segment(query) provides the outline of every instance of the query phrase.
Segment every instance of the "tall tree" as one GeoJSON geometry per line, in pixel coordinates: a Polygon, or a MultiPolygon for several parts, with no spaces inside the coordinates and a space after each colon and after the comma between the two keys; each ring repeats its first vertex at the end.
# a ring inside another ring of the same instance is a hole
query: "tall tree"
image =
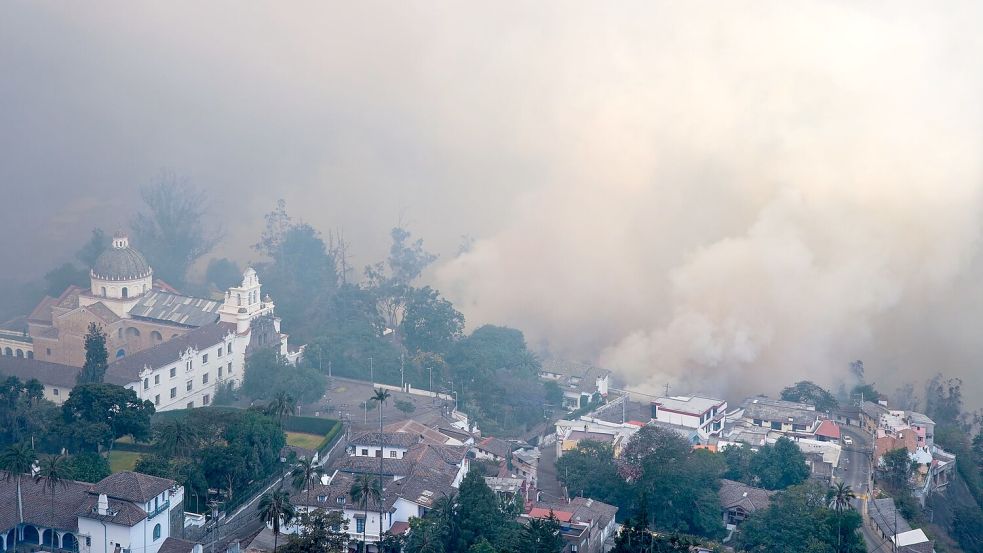
{"type": "Polygon", "coordinates": [[[69,470],[72,479],[85,482],[95,483],[107,477],[111,474],[111,467],[105,456],[92,452],[83,452],[70,457],[69,462],[69,470]]]}
{"type": "Polygon", "coordinates": [[[191,185],[187,178],[177,176],[170,172],[164,172],[155,183],[141,189],[141,196],[145,204],[145,210],[138,212],[131,222],[135,242],[147,258],[158,276],[179,287],[184,285],[188,269],[196,260],[212,251],[223,235],[220,227],[207,225],[215,219],[209,216],[209,198],[205,191],[191,185]]]}
{"type": "Polygon", "coordinates": [[[362,540],[360,550],[364,553],[366,549],[367,509],[368,505],[373,502],[377,503],[381,501],[382,493],[380,482],[372,478],[366,474],[361,474],[355,478],[349,492],[355,504],[361,508],[365,514],[365,519],[362,525],[362,540]]]}
{"type": "Polygon", "coordinates": [[[106,336],[101,327],[94,322],[89,324],[87,332],[84,337],[85,361],[81,371],[77,377],[77,384],[102,383],[108,365],[108,353],[106,347],[106,336]]]}
{"type": "Polygon", "coordinates": [[[99,256],[110,246],[111,240],[101,228],[94,228],[91,232],[90,238],[76,253],[76,258],[83,266],[87,270],[93,267],[99,256]]]}
{"type": "Polygon", "coordinates": [[[289,394],[285,391],[281,390],[276,392],[267,407],[267,413],[276,419],[282,428],[285,418],[296,414],[297,408],[296,400],[289,394]]]}
{"type": "Polygon", "coordinates": [[[307,509],[311,509],[310,497],[313,486],[320,481],[321,477],[325,474],[324,468],[311,458],[306,458],[299,461],[297,465],[292,469],[291,474],[293,487],[299,491],[306,490],[307,494],[307,509]]]}
{"type": "MultiPolygon", "coordinates": [[[[383,431],[383,407],[391,395],[389,391],[383,388],[375,388],[371,401],[377,402],[379,406],[379,431],[380,443],[379,464],[379,477],[380,495],[378,501],[380,509],[380,514],[382,511],[382,505],[384,498],[383,469],[385,439],[385,435],[383,431]]],[[[379,521],[379,535],[381,540],[383,532],[383,523],[381,515],[379,521]]]]}
{"type": "MultiPolygon", "coordinates": [[[[39,464],[39,469],[34,478],[35,482],[41,485],[43,490],[48,492],[50,498],[49,509],[49,520],[54,521],[54,502],[57,491],[67,487],[67,481],[71,476],[71,469],[68,458],[64,455],[59,454],[43,458],[39,464]]],[[[54,553],[55,545],[55,529],[52,523],[50,527],[51,543],[51,551],[54,553]]]]}
{"type": "Polygon", "coordinates": [[[836,513],[837,525],[837,553],[842,553],[842,519],[843,512],[850,507],[850,502],[856,497],[851,487],[842,482],[838,482],[835,486],[831,487],[827,492],[827,499],[830,505],[836,513]]]}
{"type": "Polygon", "coordinates": [[[406,304],[412,291],[412,282],[416,280],[427,266],[438,258],[424,249],[422,239],[411,241],[411,232],[401,227],[394,227],[390,234],[392,242],[386,264],[380,263],[365,268],[366,278],[377,299],[379,309],[386,321],[387,326],[395,332],[398,337],[406,304]]]}
{"type": "Polygon", "coordinates": [[[463,315],[453,307],[452,303],[441,297],[438,291],[428,286],[411,291],[401,324],[403,343],[412,353],[428,352],[446,354],[455,342],[462,337],[465,320],[463,315]]]}
{"type": "Polygon", "coordinates": [[[22,479],[25,474],[29,475],[37,458],[35,452],[25,444],[14,444],[6,449],[0,456],[0,466],[5,471],[4,478],[7,481],[14,480],[16,484],[17,496],[17,509],[19,522],[23,525],[24,519],[22,485],[22,479]]]}
{"type": "Polygon", "coordinates": [[[275,553],[277,548],[278,538],[282,525],[287,525],[293,520],[296,515],[296,511],[290,501],[288,492],[278,489],[275,491],[268,492],[262,496],[257,506],[257,509],[262,519],[271,526],[274,533],[274,553],[275,553]]]}
{"type": "Polygon", "coordinates": [[[451,547],[450,550],[465,550],[484,538],[497,547],[501,545],[500,540],[503,534],[507,529],[511,521],[503,511],[494,493],[488,486],[483,477],[479,475],[475,470],[466,475],[459,487],[457,512],[458,524],[458,541],[455,548],[451,547]]]}

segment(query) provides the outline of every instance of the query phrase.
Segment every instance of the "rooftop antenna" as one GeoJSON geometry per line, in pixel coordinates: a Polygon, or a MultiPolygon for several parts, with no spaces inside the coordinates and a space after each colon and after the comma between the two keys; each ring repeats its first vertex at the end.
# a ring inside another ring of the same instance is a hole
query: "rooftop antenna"
{"type": "Polygon", "coordinates": [[[670,384],[667,382],[665,385],[665,396],[668,397],[669,397],[670,384]]]}

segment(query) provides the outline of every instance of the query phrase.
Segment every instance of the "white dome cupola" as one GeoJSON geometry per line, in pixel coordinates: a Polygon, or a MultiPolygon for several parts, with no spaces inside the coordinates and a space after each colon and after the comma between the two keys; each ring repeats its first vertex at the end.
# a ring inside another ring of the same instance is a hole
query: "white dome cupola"
{"type": "Polygon", "coordinates": [[[141,253],[137,250],[130,247],[127,235],[120,230],[114,234],[110,248],[104,251],[97,259],[90,272],[92,295],[105,298],[120,299],[128,299],[141,296],[152,288],[152,268],[141,253]]]}

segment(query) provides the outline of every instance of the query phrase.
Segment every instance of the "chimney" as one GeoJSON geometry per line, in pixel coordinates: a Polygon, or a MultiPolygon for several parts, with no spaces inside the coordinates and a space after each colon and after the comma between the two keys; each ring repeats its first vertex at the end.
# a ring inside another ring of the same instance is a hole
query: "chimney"
{"type": "Polygon", "coordinates": [[[100,494],[98,498],[97,507],[97,513],[100,515],[107,515],[108,511],[108,498],[106,494],[100,494]]]}

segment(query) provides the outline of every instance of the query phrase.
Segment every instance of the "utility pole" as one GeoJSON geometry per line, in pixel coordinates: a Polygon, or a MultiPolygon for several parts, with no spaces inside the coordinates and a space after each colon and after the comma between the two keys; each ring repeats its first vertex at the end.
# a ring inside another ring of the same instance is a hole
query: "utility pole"
{"type": "Polygon", "coordinates": [[[433,390],[432,375],[432,367],[428,367],[427,369],[429,372],[429,389],[431,393],[432,401],[432,405],[435,404],[435,397],[436,397],[433,390]]]}
{"type": "Polygon", "coordinates": [[[668,397],[669,397],[670,384],[667,382],[665,385],[665,396],[668,397]]]}
{"type": "Polygon", "coordinates": [[[374,375],[373,358],[369,356],[370,366],[370,383],[374,384],[374,375]]]}
{"type": "Polygon", "coordinates": [[[401,384],[401,388],[404,392],[405,390],[404,366],[404,354],[402,353],[401,352],[400,359],[401,384]]]}

